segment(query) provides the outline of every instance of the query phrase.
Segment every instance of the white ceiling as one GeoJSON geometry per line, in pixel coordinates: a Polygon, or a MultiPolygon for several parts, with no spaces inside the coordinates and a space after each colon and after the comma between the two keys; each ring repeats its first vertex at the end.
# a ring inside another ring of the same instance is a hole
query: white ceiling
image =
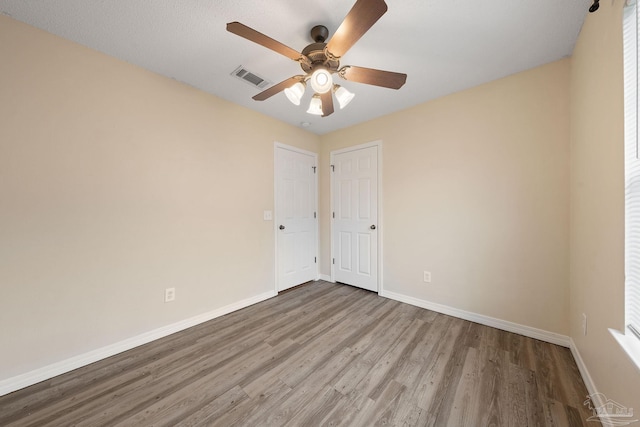
{"type": "Polygon", "coordinates": [[[321,134],[346,127],[571,55],[591,0],[386,0],[389,11],[341,58],[341,65],[353,65],[407,73],[407,83],[399,91],[339,80],[340,84],[357,95],[345,109],[323,118],[306,114],[309,92],[299,107],[291,104],[282,93],[261,102],[250,99],[260,90],[231,76],[231,72],[240,65],[275,84],[302,71],[296,62],[226,31],[226,22],[239,21],[299,51],[310,43],[309,30],[316,24],[326,25],[332,35],[356,0],[47,0],[0,0],[0,13],[200,89],[296,126],[306,121],[310,132],[321,134]]]}

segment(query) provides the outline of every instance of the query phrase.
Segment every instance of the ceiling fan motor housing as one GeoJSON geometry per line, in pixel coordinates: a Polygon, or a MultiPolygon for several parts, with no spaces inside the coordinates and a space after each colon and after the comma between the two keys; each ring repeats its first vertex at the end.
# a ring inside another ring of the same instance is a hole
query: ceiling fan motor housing
{"type": "Polygon", "coordinates": [[[322,66],[333,72],[337,71],[340,63],[338,59],[328,57],[325,52],[326,43],[314,43],[309,45],[302,50],[302,54],[306,56],[309,60],[309,63],[305,62],[300,62],[302,70],[306,73],[310,73],[319,66],[322,66]]]}
{"type": "Polygon", "coordinates": [[[322,66],[332,72],[337,71],[340,64],[340,60],[333,58],[329,58],[325,52],[326,43],[313,43],[302,50],[302,54],[308,58],[309,58],[309,62],[303,61],[300,62],[300,66],[305,73],[311,73],[317,66],[322,66]]]}
{"type": "Polygon", "coordinates": [[[321,66],[327,69],[331,72],[337,71],[339,66],[339,61],[337,58],[327,55],[325,42],[329,34],[328,29],[322,25],[317,25],[312,28],[310,32],[311,37],[315,42],[305,47],[301,53],[309,59],[309,62],[303,61],[300,62],[302,70],[306,73],[312,73],[317,68],[321,66]]]}

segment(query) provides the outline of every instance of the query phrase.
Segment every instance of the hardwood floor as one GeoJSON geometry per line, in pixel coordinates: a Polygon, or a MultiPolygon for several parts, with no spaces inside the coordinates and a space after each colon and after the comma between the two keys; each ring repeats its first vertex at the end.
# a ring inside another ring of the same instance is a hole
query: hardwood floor
{"type": "Polygon", "coordinates": [[[588,394],[568,349],[400,303],[357,288],[315,281],[271,299],[0,398],[0,426],[196,426],[306,426],[327,425],[374,426],[597,426],[585,420],[592,414],[582,405],[588,394]]]}

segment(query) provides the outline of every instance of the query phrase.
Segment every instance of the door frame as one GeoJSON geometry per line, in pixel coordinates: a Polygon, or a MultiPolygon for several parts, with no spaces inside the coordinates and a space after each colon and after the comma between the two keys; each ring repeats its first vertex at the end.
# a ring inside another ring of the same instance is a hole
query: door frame
{"type": "Polygon", "coordinates": [[[276,168],[277,164],[277,157],[278,149],[283,149],[306,155],[313,157],[316,169],[314,175],[314,186],[315,190],[314,209],[316,216],[314,223],[315,249],[316,254],[315,273],[315,280],[319,279],[318,256],[319,251],[318,202],[318,155],[317,153],[274,141],[273,162],[274,197],[273,201],[274,205],[273,212],[274,212],[272,224],[274,236],[274,259],[275,263],[274,268],[274,290],[276,294],[280,292],[279,287],[279,260],[278,241],[279,237],[278,222],[279,219],[277,210],[278,202],[278,172],[276,168]]]}
{"type": "MultiPolygon", "coordinates": [[[[351,146],[341,149],[330,151],[330,165],[334,166],[334,156],[344,153],[372,147],[377,147],[377,153],[377,215],[378,219],[377,224],[378,231],[377,264],[377,283],[378,295],[383,294],[383,282],[382,278],[383,270],[383,221],[382,198],[383,194],[382,189],[382,147],[383,143],[381,139],[370,142],[351,146]]],[[[334,220],[331,216],[330,221],[330,250],[331,282],[335,282],[335,264],[332,262],[335,256],[334,225],[334,220]]],[[[330,216],[334,209],[335,184],[334,174],[330,171],[330,216]]]]}

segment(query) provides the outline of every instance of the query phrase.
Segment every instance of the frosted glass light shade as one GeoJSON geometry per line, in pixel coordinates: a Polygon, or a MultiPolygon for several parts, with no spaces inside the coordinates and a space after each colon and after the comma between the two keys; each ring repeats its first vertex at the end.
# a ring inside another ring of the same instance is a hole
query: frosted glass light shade
{"type": "Polygon", "coordinates": [[[337,100],[339,105],[340,109],[342,109],[348,105],[355,96],[356,95],[352,93],[343,87],[336,85],[335,94],[337,100]]]}
{"type": "Polygon", "coordinates": [[[289,88],[287,88],[283,91],[289,100],[291,102],[295,105],[300,105],[301,99],[304,94],[305,88],[305,84],[299,81],[289,88]]]}
{"type": "Polygon", "coordinates": [[[312,74],[310,80],[311,85],[314,91],[321,94],[328,92],[332,88],[333,84],[331,73],[327,70],[323,68],[317,68],[312,74]]]}
{"type": "Polygon", "coordinates": [[[315,115],[321,115],[323,114],[322,107],[322,102],[319,96],[317,94],[312,97],[307,113],[315,115]]]}

